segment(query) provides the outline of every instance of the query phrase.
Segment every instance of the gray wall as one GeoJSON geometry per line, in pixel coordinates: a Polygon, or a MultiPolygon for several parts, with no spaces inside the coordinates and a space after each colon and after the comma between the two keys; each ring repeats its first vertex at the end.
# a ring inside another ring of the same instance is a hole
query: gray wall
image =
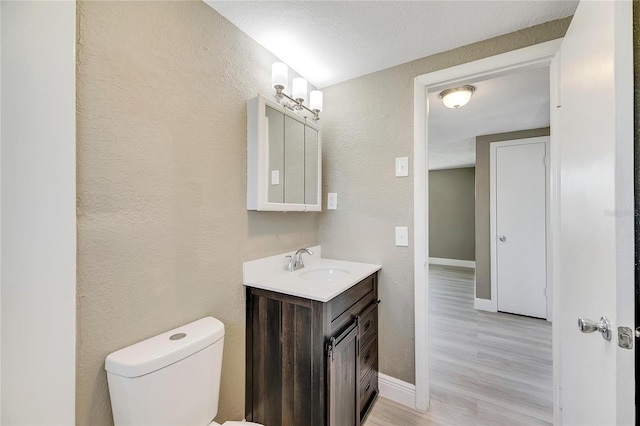
{"type": "Polygon", "coordinates": [[[221,394],[218,421],[244,418],[245,297],[242,283],[241,262],[317,244],[318,213],[287,213],[249,212],[246,208],[246,101],[261,92],[270,95],[271,64],[277,59],[204,3],[189,1],[185,2],[78,2],[77,85],[77,226],[78,230],[77,311],[77,424],[95,426],[112,424],[104,361],[108,353],[209,314],[220,319],[226,327],[221,394]]]}
{"type": "Polygon", "coordinates": [[[395,178],[394,173],[394,157],[413,156],[413,136],[414,78],[419,75],[540,43],[564,36],[571,18],[567,18],[533,27],[424,58],[325,88],[325,107],[322,116],[323,134],[323,193],[338,192],[338,210],[321,212],[319,237],[325,257],[382,264],[380,285],[380,372],[410,383],[414,383],[414,315],[413,238],[409,242],[409,247],[396,247],[394,243],[394,226],[411,226],[413,222],[413,177],[395,178]]]}
{"type": "Polygon", "coordinates": [[[490,143],[495,142],[551,135],[550,128],[535,129],[480,136],[476,137],[476,204],[475,208],[476,214],[475,223],[476,235],[476,297],[482,299],[491,299],[491,273],[490,238],[490,143]]]}
{"type": "Polygon", "coordinates": [[[429,257],[464,260],[475,261],[475,167],[435,170],[429,171],[429,257]]]}

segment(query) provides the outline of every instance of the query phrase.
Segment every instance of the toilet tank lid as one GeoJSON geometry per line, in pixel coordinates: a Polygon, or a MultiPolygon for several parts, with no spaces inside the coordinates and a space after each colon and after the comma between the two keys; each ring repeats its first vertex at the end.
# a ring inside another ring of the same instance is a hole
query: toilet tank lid
{"type": "Polygon", "coordinates": [[[105,369],[110,373],[125,377],[138,377],[153,372],[183,359],[211,345],[224,337],[224,323],[212,317],[206,317],[174,329],[119,350],[108,355],[105,362],[105,369]]]}

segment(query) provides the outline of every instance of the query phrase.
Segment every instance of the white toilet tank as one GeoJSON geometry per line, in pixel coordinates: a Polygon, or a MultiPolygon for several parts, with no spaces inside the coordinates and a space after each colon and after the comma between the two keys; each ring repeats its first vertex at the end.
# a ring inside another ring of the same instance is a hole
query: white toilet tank
{"type": "Polygon", "coordinates": [[[207,425],[217,415],[223,351],[224,333],[224,324],[213,317],[206,317],[117,351],[107,356],[105,364],[115,425],[207,425]]]}

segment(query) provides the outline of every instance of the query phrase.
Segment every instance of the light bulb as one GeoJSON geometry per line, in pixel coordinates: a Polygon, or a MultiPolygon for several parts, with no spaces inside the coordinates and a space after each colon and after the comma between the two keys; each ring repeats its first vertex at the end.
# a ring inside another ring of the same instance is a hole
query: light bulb
{"type": "Polygon", "coordinates": [[[322,112],[323,108],[323,92],[319,90],[314,90],[310,92],[310,108],[312,111],[316,111],[322,112]]]}
{"type": "Polygon", "coordinates": [[[277,62],[272,64],[272,87],[276,88],[276,86],[282,86],[282,88],[286,88],[288,81],[288,66],[281,62],[277,62]]]}
{"type": "Polygon", "coordinates": [[[303,101],[306,99],[307,89],[307,81],[303,78],[294,78],[292,88],[292,96],[294,99],[303,101]]]}

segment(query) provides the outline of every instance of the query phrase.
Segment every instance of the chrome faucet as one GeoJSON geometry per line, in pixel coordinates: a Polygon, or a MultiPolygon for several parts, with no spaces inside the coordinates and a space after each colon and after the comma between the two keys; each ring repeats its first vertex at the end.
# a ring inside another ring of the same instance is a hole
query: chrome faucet
{"type": "Polygon", "coordinates": [[[305,266],[303,261],[302,254],[305,253],[310,255],[314,255],[312,251],[306,248],[302,248],[297,250],[295,254],[291,257],[290,255],[286,256],[289,260],[287,265],[286,270],[290,272],[295,271],[301,269],[305,266]]]}

